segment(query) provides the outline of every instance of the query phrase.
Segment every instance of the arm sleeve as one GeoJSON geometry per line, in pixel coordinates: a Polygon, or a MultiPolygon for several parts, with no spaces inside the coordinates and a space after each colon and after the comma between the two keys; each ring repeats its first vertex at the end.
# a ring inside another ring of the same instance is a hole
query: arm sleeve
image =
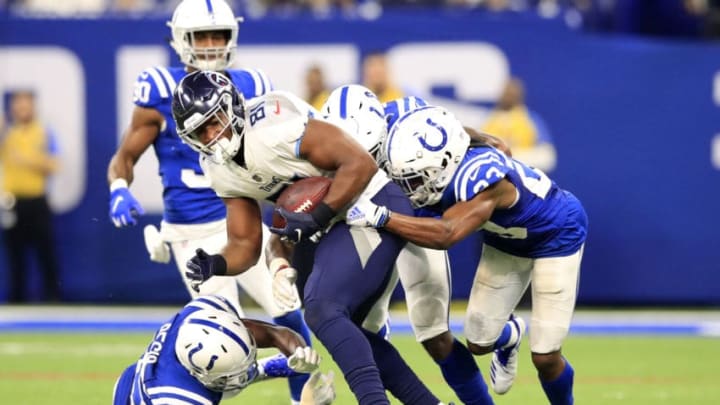
{"type": "Polygon", "coordinates": [[[266,378],[285,377],[290,377],[300,375],[290,368],[287,363],[287,358],[284,354],[279,354],[274,356],[265,358],[258,360],[258,363],[261,367],[261,375],[266,378]]]}

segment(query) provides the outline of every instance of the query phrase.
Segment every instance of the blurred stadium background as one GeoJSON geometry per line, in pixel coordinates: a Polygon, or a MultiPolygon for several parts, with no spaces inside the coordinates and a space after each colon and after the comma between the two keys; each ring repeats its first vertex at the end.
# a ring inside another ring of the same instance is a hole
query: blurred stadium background
{"type": "MultiPolygon", "coordinates": [[[[527,86],[527,104],[542,115],[553,137],[558,157],[552,178],[583,200],[591,222],[582,269],[574,333],[603,338],[586,344],[583,351],[618,351],[632,357],[636,347],[623,353],[618,338],[641,334],[645,339],[636,349],[649,349],[637,381],[653,380],[649,391],[676,384],[686,387],[720,378],[717,369],[700,377],[682,376],[681,359],[664,365],[654,357],[694,347],[686,356],[691,363],[706,355],[717,360],[720,331],[720,242],[716,231],[720,217],[720,44],[716,42],[719,2],[711,0],[446,0],[332,1],[252,0],[231,2],[237,14],[247,17],[240,29],[237,67],[259,67],[267,72],[277,88],[304,94],[304,74],[312,64],[322,67],[329,87],[359,81],[362,57],[377,51],[386,52],[395,80],[403,89],[450,108],[469,126],[480,126],[511,75],[521,77],[527,86]],[[670,339],[678,345],[658,346],[655,339],[670,339]],[[699,340],[674,341],[677,335],[699,340]],[[640,307],[652,310],[627,312],[640,307]]],[[[140,332],[118,367],[139,355],[149,332],[188,298],[174,266],[150,263],[144,250],[142,226],[161,222],[162,199],[155,157],[145,156],[137,168],[133,191],[148,212],[137,227],[118,230],[108,221],[106,166],[130,117],[133,80],[145,67],[180,63],[166,42],[170,32],[164,24],[177,1],[132,0],[0,0],[0,90],[4,95],[16,89],[32,89],[37,96],[40,117],[57,131],[63,169],[54,179],[50,193],[60,261],[63,301],[59,305],[0,306],[0,390],[22,394],[23,385],[10,378],[26,352],[13,350],[19,341],[53,348],[50,342],[76,339],[47,333],[72,330],[97,344],[117,334],[140,332]]],[[[481,241],[472,237],[452,250],[454,308],[461,310],[468,295],[481,241]]],[[[718,403],[720,393],[708,382],[697,398],[682,394],[648,395],[645,401],[624,393],[597,398],[590,390],[582,403],[718,403]]],[[[588,355],[588,362],[609,362],[592,384],[613,386],[612,375],[623,376],[616,358],[588,355]]],[[[22,372],[54,381],[65,371],[54,363],[43,362],[22,372]]],[[[7,300],[5,252],[0,251],[0,302],[7,300]]],[[[89,365],[74,370],[86,384],[98,370],[89,365]]],[[[540,391],[528,396],[509,403],[542,403],[540,391]]],[[[39,276],[31,269],[30,295],[37,298],[39,276]]],[[[114,380],[113,369],[98,372],[105,385],[114,380]]],[[[401,312],[397,312],[397,332],[409,331],[401,312]]],[[[460,311],[453,317],[453,330],[462,332],[460,311]]],[[[417,346],[408,341],[406,348],[428,362],[417,346]]],[[[526,355],[527,386],[535,386],[526,355]]],[[[395,307],[402,308],[402,291],[396,292],[395,307]]],[[[74,403],[104,403],[108,401],[78,399],[74,403]]],[[[1,98],[0,111],[5,111],[6,96],[1,98]]]]}

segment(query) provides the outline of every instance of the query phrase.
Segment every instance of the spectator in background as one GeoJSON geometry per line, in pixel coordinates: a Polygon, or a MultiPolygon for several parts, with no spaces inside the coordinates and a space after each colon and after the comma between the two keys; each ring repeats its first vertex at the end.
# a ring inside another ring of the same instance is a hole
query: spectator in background
{"type": "Polygon", "coordinates": [[[550,172],[556,167],[556,151],[550,135],[544,122],[538,114],[528,108],[525,104],[525,93],[523,81],[516,77],[512,77],[507,83],[496,106],[491,112],[482,127],[481,131],[498,137],[504,140],[512,151],[513,157],[523,162],[546,172],[550,172]]]}
{"type": "Polygon", "coordinates": [[[330,95],[325,82],[324,73],[319,65],[311,65],[306,72],[305,80],[306,86],[306,95],[305,100],[317,110],[321,110],[325,102],[330,95]]]}
{"type": "Polygon", "coordinates": [[[4,216],[5,240],[10,269],[9,302],[22,302],[27,300],[25,292],[26,276],[29,270],[28,253],[34,253],[42,273],[43,289],[43,299],[49,301],[59,301],[61,297],[58,280],[58,267],[53,239],[52,215],[47,198],[47,185],[49,177],[58,170],[57,149],[53,133],[36,118],[34,94],[29,91],[17,91],[10,96],[10,122],[6,132],[0,139],[0,164],[2,168],[3,178],[2,190],[7,211],[4,216]]]}
{"type": "Polygon", "coordinates": [[[362,69],[362,84],[374,92],[383,104],[396,99],[402,98],[405,94],[399,87],[395,85],[388,65],[386,55],[381,52],[373,52],[364,57],[362,69]]]}

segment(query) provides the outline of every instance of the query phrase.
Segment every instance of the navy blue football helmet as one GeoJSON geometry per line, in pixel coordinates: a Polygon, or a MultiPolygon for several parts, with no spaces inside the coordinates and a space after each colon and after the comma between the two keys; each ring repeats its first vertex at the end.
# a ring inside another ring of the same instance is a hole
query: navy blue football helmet
{"type": "Polygon", "coordinates": [[[178,134],[182,141],[198,152],[205,155],[218,163],[223,163],[233,158],[239,151],[244,133],[245,121],[245,101],[241,94],[227,77],[218,72],[210,71],[195,71],[184,77],[177,86],[173,94],[172,111],[178,134]]]}

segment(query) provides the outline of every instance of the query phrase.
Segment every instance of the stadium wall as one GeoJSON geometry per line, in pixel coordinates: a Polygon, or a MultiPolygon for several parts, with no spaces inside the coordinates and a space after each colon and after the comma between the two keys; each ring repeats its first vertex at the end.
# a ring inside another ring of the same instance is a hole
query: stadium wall
{"type": "MultiPolygon", "coordinates": [[[[591,221],[580,285],[579,304],[720,304],[720,241],[715,230],[720,222],[720,85],[720,46],[715,44],[613,36],[595,36],[569,30],[561,22],[508,16],[435,12],[390,14],[374,21],[261,20],[244,22],[240,30],[239,66],[264,68],[277,87],[302,94],[304,70],[313,62],[323,66],[331,86],[358,81],[361,56],[377,50],[387,51],[396,79],[407,90],[449,107],[469,125],[477,125],[499,94],[504,81],[511,73],[526,80],[528,104],[545,118],[556,143],[559,164],[550,176],[583,200],[591,221]]],[[[133,190],[150,213],[134,228],[118,230],[108,220],[106,167],[130,115],[132,83],[143,67],[178,62],[165,40],[170,35],[162,20],[22,20],[3,17],[0,23],[0,90],[5,93],[17,87],[31,88],[39,94],[40,113],[59,133],[64,168],[51,189],[62,270],[63,291],[70,300],[79,302],[168,303],[186,300],[175,267],[152,264],[143,250],[142,226],[160,221],[162,206],[156,161],[145,156],[139,165],[133,190]]],[[[480,241],[472,237],[452,250],[454,298],[468,296],[480,241]]],[[[4,257],[0,252],[0,281],[7,275],[4,257]]],[[[0,288],[0,301],[7,294],[0,288]]]]}

